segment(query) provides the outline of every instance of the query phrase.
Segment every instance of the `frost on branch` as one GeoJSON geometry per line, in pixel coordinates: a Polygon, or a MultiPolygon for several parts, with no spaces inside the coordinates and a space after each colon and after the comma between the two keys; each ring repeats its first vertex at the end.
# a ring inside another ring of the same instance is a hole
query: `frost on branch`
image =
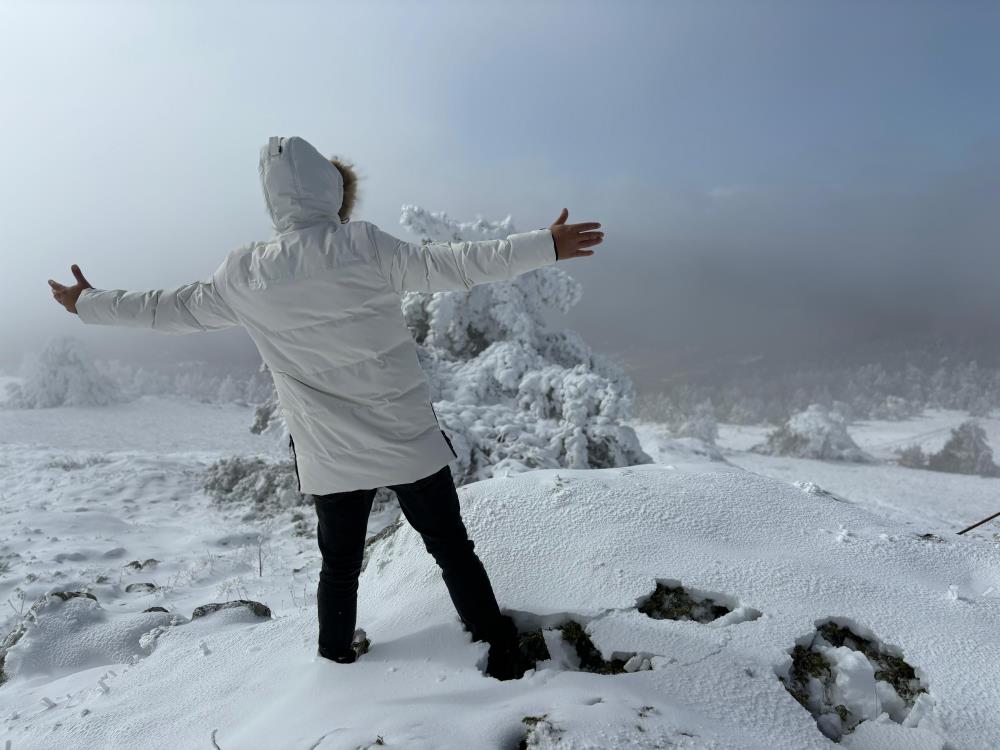
{"type": "Polygon", "coordinates": [[[792,416],[787,423],[770,434],[765,444],[752,448],[756,452],[773,455],[867,463],[875,459],[858,447],[847,431],[844,419],[838,412],[828,410],[817,404],[813,404],[806,410],[792,416]]]}
{"type": "Polygon", "coordinates": [[[5,406],[13,408],[47,408],[63,406],[104,406],[123,400],[118,388],[111,379],[100,372],[86,354],[77,340],[67,336],[59,336],[52,339],[40,354],[27,356],[22,368],[22,382],[9,385],[5,406]]]}
{"type": "MultiPolygon", "coordinates": [[[[601,468],[651,462],[651,458],[643,452],[633,429],[620,423],[630,417],[635,394],[633,383],[616,363],[592,351],[579,335],[571,330],[548,331],[543,319],[546,311],[568,312],[582,297],[582,287],[563,270],[550,265],[519,276],[508,282],[483,283],[468,290],[430,293],[406,292],[402,302],[403,315],[418,345],[418,357],[429,379],[436,412],[458,455],[453,470],[459,484],[534,468],[601,468]]],[[[401,223],[424,242],[454,242],[504,238],[517,231],[509,216],[501,221],[456,222],[439,212],[430,212],[415,206],[403,206],[401,223]]]]}

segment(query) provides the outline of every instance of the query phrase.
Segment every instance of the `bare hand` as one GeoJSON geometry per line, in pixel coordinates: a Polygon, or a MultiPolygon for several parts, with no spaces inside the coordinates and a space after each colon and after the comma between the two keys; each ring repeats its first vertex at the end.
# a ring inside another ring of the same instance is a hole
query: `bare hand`
{"type": "Polygon", "coordinates": [[[593,255],[595,251],[585,249],[601,243],[605,233],[596,231],[602,225],[596,222],[573,224],[565,224],[568,217],[568,209],[564,208],[554,223],[549,227],[555,242],[557,259],[562,260],[577,257],[582,257],[593,255]]]}
{"type": "Polygon", "coordinates": [[[77,282],[74,286],[65,286],[51,279],[47,280],[52,290],[53,297],[71,313],[77,313],[76,307],[76,303],[83,289],[94,288],[84,277],[78,266],[74,264],[71,266],[71,270],[77,282]]]}

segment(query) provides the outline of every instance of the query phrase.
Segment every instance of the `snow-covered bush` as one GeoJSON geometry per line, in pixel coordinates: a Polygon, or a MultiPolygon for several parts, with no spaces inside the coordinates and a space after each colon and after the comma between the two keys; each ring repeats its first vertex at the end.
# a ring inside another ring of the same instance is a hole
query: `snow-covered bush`
{"type": "Polygon", "coordinates": [[[974,421],[970,420],[963,423],[951,431],[951,436],[940,452],[928,456],[926,468],[936,471],[987,476],[1000,476],[1000,468],[994,463],[992,450],[988,443],[984,429],[974,421]]]}
{"type": "Polygon", "coordinates": [[[111,379],[101,373],[76,339],[66,336],[60,336],[52,339],[40,354],[27,356],[22,366],[22,381],[8,385],[8,400],[4,405],[13,408],[47,408],[65,406],[103,406],[123,400],[122,394],[111,379]]]}
{"type": "Polygon", "coordinates": [[[211,465],[205,473],[202,482],[203,489],[221,503],[243,503],[251,505],[256,515],[271,516],[282,510],[303,503],[303,496],[297,491],[297,480],[291,461],[272,462],[259,458],[236,457],[220,459],[211,465]]]}
{"type": "Polygon", "coordinates": [[[920,445],[914,444],[904,449],[896,451],[898,457],[898,464],[903,467],[919,469],[926,469],[928,458],[920,445]]]}
{"type": "Polygon", "coordinates": [[[838,412],[828,410],[816,403],[804,411],[794,415],[783,425],[769,435],[766,443],[752,448],[756,452],[773,455],[856,462],[873,462],[874,458],[859,448],[847,431],[844,419],[838,412]]]}
{"type": "MultiPolygon", "coordinates": [[[[635,394],[632,381],[616,363],[593,351],[575,331],[546,331],[543,316],[549,310],[567,311],[581,299],[582,287],[561,269],[550,266],[521,275],[512,281],[482,284],[466,291],[403,294],[402,307],[405,320],[417,344],[418,359],[428,376],[434,408],[458,455],[452,471],[458,484],[536,468],[602,468],[652,462],[643,451],[633,429],[621,422],[630,417],[635,394]]],[[[517,231],[510,217],[496,223],[484,220],[461,223],[414,206],[403,206],[401,223],[425,242],[500,239],[517,231]]],[[[258,408],[252,431],[272,433],[286,443],[286,434],[274,394],[258,408]]]]}

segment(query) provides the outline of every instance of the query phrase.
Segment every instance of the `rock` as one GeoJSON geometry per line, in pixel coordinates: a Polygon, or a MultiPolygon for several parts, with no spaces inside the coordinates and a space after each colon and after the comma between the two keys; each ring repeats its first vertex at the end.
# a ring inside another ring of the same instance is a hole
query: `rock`
{"type": "Polygon", "coordinates": [[[74,597],[83,596],[87,597],[97,602],[96,596],[89,592],[71,591],[55,591],[41,597],[33,605],[31,611],[33,612],[40,608],[44,603],[48,596],[59,597],[63,602],[74,597]]]}
{"type": "Polygon", "coordinates": [[[238,607],[245,607],[253,614],[258,617],[267,619],[271,618],[271,610],[265,605],[255,601],[249,600],[234,600],[223,603],[211,603],[197,607],[193,610],[191,618],[193,620],[220,610],[238,607]]]}
{"type": "Polygon", "coordinates": [[[156,566],[159,562],[157,559],[150,558],[142,562],[135,560],[131,561],[124,566],[125,567],[135,570],[139,570],[156,566]]]}
{"type": "Polygon", "coordinates": [[[157,590],[158,587],[153,583],[149,582],[138,582],[136,583],[128,584],[124,590],[129,593],[134,592],[151,592],[157,590]]]}
{"type": "Polygon", "coordinates": [[[166,608],[159,606],[154,606],[143,610],[144,613],[149,612],[169,612],[166,608]]]}

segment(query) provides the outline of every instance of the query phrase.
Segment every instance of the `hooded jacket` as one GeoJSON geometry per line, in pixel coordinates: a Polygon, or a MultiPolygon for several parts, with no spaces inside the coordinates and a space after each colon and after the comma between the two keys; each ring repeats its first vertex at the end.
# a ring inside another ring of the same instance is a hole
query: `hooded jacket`
{"type": "Polygon", "coordinates": [[[557,262],[553,239],[548,228],[515,234],[501,240],[420,244],[400,240],[367,221],[339,222],[343,190],[340,171],[301,137],[274,137],[261,149],[259,169],[264,198],[275,229],[272,239],[244,246],[230,253],[210,277],[174,288],[142,292],[84,289],[76,304],[79,317],[84,323],[143,327],[179,334],[244,326],[273,377],[281,412],[287,424],[301,493],[322,494],[412,482],[436,471],[457,457],[432,408],[428,379],[419,364],[416,346],[401,314],[401,295],[408,291],[466,290],[479,283],[509,280],[522,273],[557,262]]]}

